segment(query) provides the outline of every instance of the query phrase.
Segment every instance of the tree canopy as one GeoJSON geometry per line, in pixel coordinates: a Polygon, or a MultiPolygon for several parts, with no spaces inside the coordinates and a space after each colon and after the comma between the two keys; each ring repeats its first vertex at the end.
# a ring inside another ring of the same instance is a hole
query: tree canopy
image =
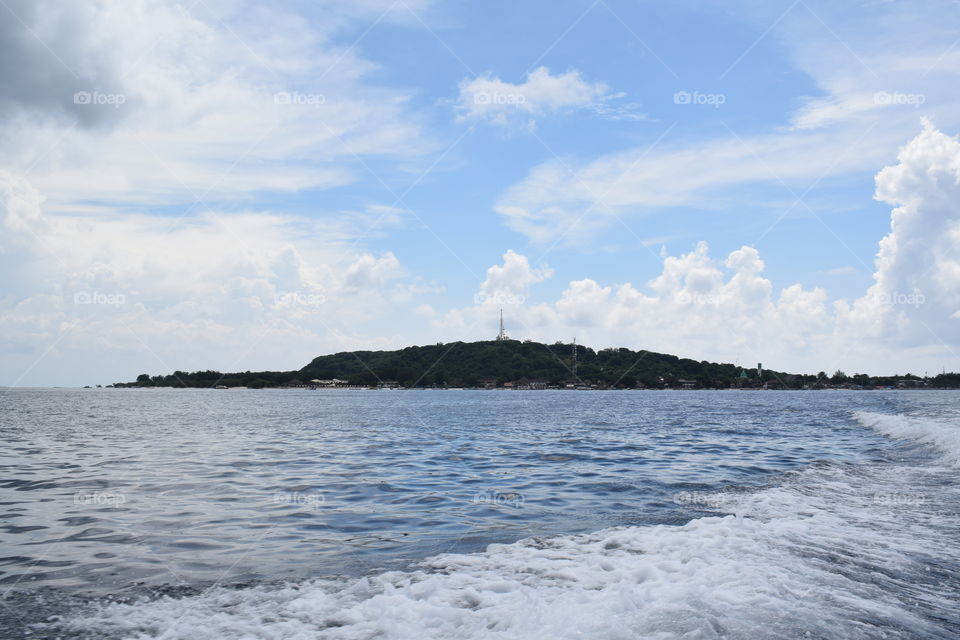
{"type": "MultiPolygon", "coordinates": [[[[625,348],[607,348],[596,351],[586,346],[558,342],[550,345],[529,341],[506,340],[500,341],[458,342],[410,347],[389,351],[350,351],[316,357],[300,370],[224,373],[209,370],[190,373],[179,371],[163,376],[139,375],[134,383],[119,383],[115,386],[209,387],[216,386],[261,388],[305,384],[314,379],[340,379],[352,385],[371,386],[392,382],[404,387],[469,387],[520,381],[536,381],[553,385],[586,385],[607,388],[657,388],[679,386],[702,388],[756,387],[764,385],[780,388],[814,388],[839,384],[868,385],[891,385],[906,380],[912,383],[921,381],[916,376],[872,378],[865,374],[846,375],[840,370],[829,378],[822,372],[816,375],[792,374],[689,359],[643,350],[635,351],[625,348]],[[576,352],[576,376],[574,372],[574,348],[576,352]]],[[[932,379],[934,386],[960,387],[960,374],[943,374],[932,379]]]]}

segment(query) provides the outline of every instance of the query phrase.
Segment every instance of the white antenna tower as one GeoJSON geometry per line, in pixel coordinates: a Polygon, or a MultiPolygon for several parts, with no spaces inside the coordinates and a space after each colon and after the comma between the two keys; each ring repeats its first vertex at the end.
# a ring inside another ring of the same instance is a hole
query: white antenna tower
{"type": "Polygon", "coordinates": [[[503,312],[501,307],[500,312],[500,317],[499,332],[497,337],[497,341],[505,341],[507,338],[505,331],[503,317],[503,312]]]}

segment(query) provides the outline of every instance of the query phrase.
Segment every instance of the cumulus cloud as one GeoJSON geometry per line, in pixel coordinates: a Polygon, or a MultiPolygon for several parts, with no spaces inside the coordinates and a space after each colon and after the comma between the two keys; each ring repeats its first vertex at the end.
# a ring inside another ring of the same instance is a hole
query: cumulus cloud
{"type": "Polygon", "coordinates": [[[552,276],[553,270],[546,266],[538,268],[531,267],[528,258],[509,249],[503,256],[503,265],[492,265],[487,271],[486,278],[481,284],[476,299],[483,303],[498,306],[511,306],[523,304],[527,297],[530,286],[543,281],[552,276]]]}
{"type": "Polygon", "coordinates": [[[956,345],[960,332],[957,313],[960,308],[960,143],[955,136],[948,136],[926,121],[922,132],[900,151],[897,164],[884,169],[876,175],[876,199],[895,207],[891,216],[891,232],[880,241],[873,284],[864,296],[851,304],[840,303],[839,312],[844,323],[868,336],[886,338],[897,337],[911,342],[937,340],[956,345]]]}
{"type": "MultiPolygon", "coordinates": [[[[629,282],[603,285],[590,277],[572,281],[554,302],[518,305],[508,311],[508,326],[514,336],[550,341],[575,335],[584,343],[599,346],[630,346],[719,361],[764,362],[777,368],[814,373],[841,367],[880,373],[896,373],[917,366],[937,371],[948,362],[955,366],[960,343],[960,143],[925,121],[923,131],[900,150],[897,163],[876,173],[876,199],[892,206],[890,233],[879,242],[873,285],[856,300],[830,299],[826,290],[793,284],[777,290],[764,274],[765,264],[756,247],[744,246],[719,259],[711,256],[707,243],[699,242],[691,252],[675,256],[664,254],[660,273],[640,287],[629,282]]],[[[456,309],[434,319],[435,326],[448,332],[487,337],[495,320],[489,309],[479,306],[456,309]]],[[[503,264],[491,267],[485,287],[510,270],[517,275],[509,279],[530,287],[551,274],[533,276],[524,256],[508,251],[503,264]]],[[[849,267],[832,270],[837,274],[849,274],[849,267]]]]}
{"type": "Polygon", "coordinates": [[[609,94],[607,85],[600,83],[592,83],[585,81],[579,71],[571,70],[554,76],[547,67],[539,67],[528,74],[524,82],[516,84],[504,81],[490,74],[481,75],[473,79],[464,79],[459,86],[459,96],[457,104],[458,116],[461,120],[484,120],[497,125],[511,125],[520,123],[533,127],[537,118],[550,114],[585,109],[591,109],[599,113],[627,113],[608,104],[621,96],[609,94]]]}
{"type": "Polygon", "coordinates": [[[343,280],[343,290],[352,293],[373,287],[382,288],[386,281],[399,275],[399,262],[393,254],[389,252],[378,258],[368,254],[362,256],[358,259],[345,270],[343,280]]]}
{"type": "MultiPolygon", "coordinates": [[[[826,291],[819,289],[807,290],[796,284],[774,294],[772,283],[763,276],[764,264],[755,248],[743,246],[720,261],[710,256],[708,244],[701,242],[690,253],[665,257],[661,274],[641,286],[628,283],[603,285],[590,278],[571,281],[555,301],[537,304],[521,303],[507,309],[508,328],[515,337],[527,337],[548,342],[576,335],[582,343],[598,346],[629,346],[724,361],[789,358],[795,363],[798,351],[811,350],[806,366],[811,366],[824,352],[810,347],[831,341],[826,291]]],[[[497,312],[482,304],[453,310],[434,319],[434,326],[453,334],[474,333],[479,337],[489,337],[497,312]]],[[[531,270],[525,257],[508,251],[502,265],[494,265],[487,274],[498,277],[512,270],[517,275],[509,282],[523,282],[523,289],[549,278],[553,272],[531,270]]],[[[485,286],[495,279],[488,276],[485,286]]]]}
{"type": "MultiPolygon", "coordinates": [[[[41,368],[49,384],[60,375],[77,376],[69,367],[87,368],[93,360],[118,379],[131,374],[123,367],[151,365],[151,371],[196,368],[247,369],[251,362],[296,368],[321,350],[376,345],[361,327],[393,307],[391,287],[404,284],[405,273],[394,253],[372,254],[346,242],[357,232],[342,223],[276,213],[248,212],[226,216],[209,213],[183,218],[129,213],[115,216],[46,214],[40,193],[25,181],[0,171],[0,264],[5,274],[4,294],[0,298],[0,352],[4,353],[0,375],[12,384],[42,355],[53,363],[41,368]]],[[[424,291],[416,280],[408,286],[407,299],[413,299],[424,291]]]]}
{"type": "MultiPolygon", "coordinates": [[[[0,265],[6,280],[0,299],[0,350],[8,383],[41,360],[39,382],[77,381],[76,373],[55,377],[65,367],[86,371],[92,355],[105,354],[118,379],[143,366],[145,349],[159,370],[196,367],[243,368],[248,361],[293,368],[323,350],[396,346],[412,340],[399,325],[404,304],[443,287],[407,274],[398,252],[347,245],[362,234],[354,227],[400,223],[406,209],[374,204],[359,212],[300,216],[256,207],[259,196],[339,186],[355,181],[359,163],[406,165],[434,147],[404,91],[373,82],[373,65],[334,37],[356,17],[417,22],[409,11],[390,11],[390,0],[311,2],[312,20],[241,0],[226,0],[190,8],[162,1],[76,3],[6,0],[17,19],[0,20],[0,265]],[[206,205],[228,197],[240,206],[206,205]]],[[[615,283],[585,276],[567,283],[553,301],[534,305],[530,292],[554,273],[512,250],[488,270],[472,304],[445,311],[439,303],[409,306],[452,339],[494,336],[498,306],[506,306],[512,335],[551,340],[577,335],[583,343],[651,348],[701,358],[770,362],[773,366],[814,371],[841,365],[884,372],[906,357],[936,367],[957,343],[960,313],[958,141],[928,125],[877,178],[877,199],[894,207],[889,234],[879,247],[874,285],[853,301],[831,300],[824,289],[772,285],[759,251],[749,246],[715,257],[705,242],[664,261],[660,274],[615,283]]],[[[955,126],[957,51],[949,51],[952,24],[931,22],[938,32],[919,45],[908,31],[874,42],[842,30],[843,21],[825,17],[877,73],[870,73],[833,38],[813,38],[807,29],[824,29],[818,19],[797,27],[797,11],[779,22],[776,30],[820,93],[802,102],[780,131],[685,143],[672,140],[579,161],[545,162],[501,195],[495,207],[512,228],[539,242],[584,237],[621,216],[663,212],[677,206],[711,206],[729,188],[781,182],[801,190],[822,176],[882,167],[915,128],[918,115],[933,114],[941,125],[955,126]],[[918,99],[918,79],[929,73],[926,93],[918,99]]],[[[546,116],[575,112],[614,116],[620,96],[574,70],[559,74],[540,67],[516,84],[489,74],[461,82],[457,110],[460,119],[526,127],[546,116]]]]}
{"type": "MultiPolygon", "coordinates": [[[[212,214],[179,220],[143,215],[103,217],[45,214],[41,195],[23,179],[0,174],[0,260],[10,283],[0,303],[0,346],[8,362],[27,368],[42,348],[76,353],[80,363],[92,349],[122,358],[148,350],[158,358],[157,369],[200,367],[238,368],[251,347],[272,365],[286,356],[291,367],[321,350],[395,345],[407,341],[400,336],[364,337],[356,329],[367,321],[396,316],[396,303],[441,290],[438,285],[415,278],[409,281],[395,254],[348,251],[335,238],[350,238],[350,231],[296,217],[250,212],[224,220],[212,214]],[[95,297],[77,301],[77,293],[95,297]]],[[[758,250],[747,245],[716,258],[704,241],[681,255],[663,255],[662,270],[644,283],[603,283],[588,277],[570,281],[554,301],[533,303],[530,291],[553,276],[553,270],[511,249],[488,270],[473,303],[443,311],[422,303],[413,313],[431,325],[430,336],[451,339],[491,338],[495,333],[499,307],[505,307],[510,335],[549,341],[577,336],[580,342],[596,346],[629,346],[718,361],[763,362],[775,368],[811,372],[842,367],[884,373],[904,372],[903,361],[935,370],[960,347],[956,325],[960,308],[960,142],[926,123],[922,132],[902,149],[897,164],[878,172],[876,198],[893,206],[890,233],[880,242],[873,287],[853,301],[831,300],[825,290],[794,284],[777,289],[765,274],[766,265],[758,250]]]]}
{"type": "Polygon", "coordinates": [[[406,209],[372,202],[360,211],[316,210],[303,215],[274,210],[263,202],[287,201],[286,193],[345,185],[372,168],[389,180],[391,166],[411,163],[433,148],[403,90],[378,85],[368,78],[375,66],[338,38],[357,21],[418,22],[412,12],[422,9],[426,0],[398,5],[387,0],[313,2],[296,13],[243,0],[181,5],[170,1],[73,3],[13,0],[0,9],[0,73],[0,261],[6,279],[0,297],[0,375],[3,383],[77,383],[79,370],[101,382],[122,379],[148,364],[153,371],[207,367],[298,366],[323,350],[388,344],[388,339],[365,324],[380,319],[400,288],[407,301],[423,294],[424,286],[408,276],[391,250],[368,251],[360,241],[404,220],[406,209]]]}

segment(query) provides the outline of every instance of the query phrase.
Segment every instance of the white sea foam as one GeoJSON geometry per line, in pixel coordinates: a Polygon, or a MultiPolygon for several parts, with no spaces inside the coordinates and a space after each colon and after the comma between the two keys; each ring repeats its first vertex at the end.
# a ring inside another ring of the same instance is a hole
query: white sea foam
{"type": "Polygon", "coordinates": [[[858,411],[854,415],[860,423],[886,436],[898,439],[911,440],[934,447],[943,454],[946,462],[960,466],[960,424],[954,424],[926,418],[858,411]]]}
{"type": "Polygon", "coordinates": [[[484,553],[434,556],[416,570],[341,581],[311,581],[283,588],[215,589],[200,597],[108,605],[67,625],[103,637],[179,640],[427,639],[564,639],[624,640],[638,638],[952,638],[956,632],[955,585],[935,572],[958,561],[947,533],[957,525],[932,504],[877,502],[875,493],[931,484],[935,471],[911,468],[822,465],[789,476],[782,485],[728,499],[736,515],[699,518],[685,525],[617,528],[584,535],[531,539],[508,545],[491,545],[484,553]]]}

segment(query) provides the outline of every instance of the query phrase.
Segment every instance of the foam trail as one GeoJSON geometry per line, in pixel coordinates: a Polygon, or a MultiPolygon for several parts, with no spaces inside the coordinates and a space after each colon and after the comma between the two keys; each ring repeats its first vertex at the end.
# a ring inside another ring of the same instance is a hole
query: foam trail
{"type": "Polygon", "coordinates": [[[106,605],[69,623],[70,628],[99,638],[216,640],[266,638],[273,640],[358,639],[404,640],[414,638],[526,640],[578,638],[601,640],[653,639],[908,638],[954,638],[960,626],[954,606],[960,578],[941,567],[957,566],[958,556],[950,542],[957,518],[942,516],[925,504],[876,501],[874,495],[942,480],[933,470],[906,468],[864,469],[824,464],[787,477],[783,486],[734,496],[733,515],[698,518],[685,525],[616,528],[583,535],[531,539],[508,545],[492,545],[483,553],[436,556],[414,571],[384,573],[357,580],[311,581],[282,588],[215,589],[200,597],[106,605]]]}
{"type": "Polygon", "coordinates": [[[858,411],[853,415],[859,422],[883,435],[897,439],[912,440],[935,448],[943,454],[945,462],[955,465],[960,465],[960,426],[926,418],[858,411]]]}

